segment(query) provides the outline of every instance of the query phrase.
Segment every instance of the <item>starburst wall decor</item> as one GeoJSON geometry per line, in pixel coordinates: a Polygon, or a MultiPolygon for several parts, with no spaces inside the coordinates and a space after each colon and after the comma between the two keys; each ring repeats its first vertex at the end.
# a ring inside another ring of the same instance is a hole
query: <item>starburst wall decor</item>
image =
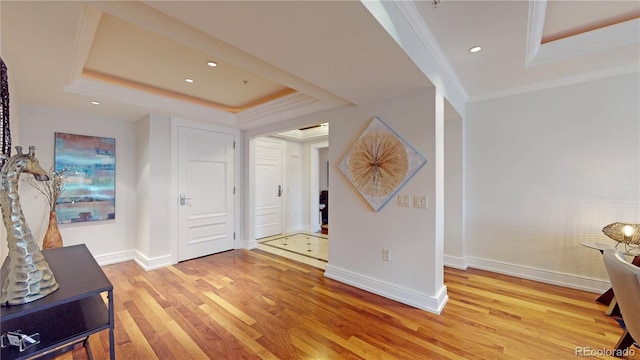
{"type": "Polygon", "coordinates": [[[338,167],[375,211],[379,211],[388,201],[427,161],[424,157],[417,153],[415,149],[391,129],[378,117],[374,117],[368,126],[352,146],[351,150],[343,158],[338,167]]]}

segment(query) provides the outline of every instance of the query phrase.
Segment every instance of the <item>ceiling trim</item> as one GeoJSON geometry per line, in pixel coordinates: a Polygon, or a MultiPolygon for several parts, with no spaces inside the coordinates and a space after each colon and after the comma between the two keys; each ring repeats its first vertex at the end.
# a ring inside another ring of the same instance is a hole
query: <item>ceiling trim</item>
{"type": "Polygon", "coordinates": [[[287,88],[262,98],[240,106],[229,106],[204,99],[161,88],[118,77],[91,70],[84,69],[81,74],[82,77],[124,87],[135,89],[158,95],[204,106],[232,113],[238,113],[266,103],[295,92],[295,90],[287,88]]]}
{"type": "Polygon", "coordinates": [[[375,1],[360,0],[361,2],[410,58],[436,87],[442,89],[443,94],[460,115],[465,116],[465,105],[469,97],[461,82],[455,73],[421,15],[413,2],[400,0],[386,1],[381,0],[375,1]]]}
{"type": "Polygon", "coordinates": [[[236,114],[237,124],[240,128],[246,129],[290,119],[295,117],[307,115],[316,112],[335,108],[336,106],[322,102],[303,93],[297,92],[295,93],[245,111],[240,113],[236,114]]]}
{"type": "Polygon", "coordinates": [[[123,86],[85,77],[80,77],[66,87],[65,91],[96,98],[134,105],[152,112],[164,113],[194,120],[220,124],[242,129],[249,129],[325,110],[336,108],[335,105],[322,102],[303,93],[295,92],[255,107],[235,114],[202,104],[183,100],[130,87],[123,86]]]}
{"type": "Polygon", "coordinates": [[[517,87],[491,92],[485,93],[481,95],[471,97],[470,102],[482,101],[487,100],[521,94],[574,84],[588,81],[628,74],[639,73],[640,71],[637,64],[605,70],[600,70],[589,73],[568,77],[555,79],[517,87]]]}
{"type": "Polygon", "coordinates": [[[141,107],[150,111],[156,110],[162,112],[179,114],[183,116],[192,116],[200,120],[208,120],[215,119],[227,125],[233,125],[234,115],[211,106],[206,106],[200,102],[194,101],[187,102],[178,96],[168,96],[159,92],[151,92],[143,88],[148,85],[138,84],[141,86],[123,86],[127,80],[116,81],[116,77],[106,78],[83,68],[89,55],[103,12],[92,6],[84,5],[82,8],[76,34],[69,77],[65,91],[96,98],[109,100],[141,107]]]}
{"type": "Polygon", "coordinates": [[[83,70],[91,49],[93,40],[96,34],[100,21],[103,12],[94,8],[84,5],[82,7],[78,25],[76,32],[76,37],[74,43],[74,49],[71,58],[72,63],[68,80],[68,84],[72,83],[81,76],[83,70]]]}
{"type": "Polygon", "coordinates": [[[116,85],[97,80],[79,77],[65,88],[65,91],[87,96],[101,100],[103,99],[137,106],[152,112],[164,113],[206,122],[222,124],[230,126],[235,126],[235,115],[231,113],[220,110],[207,106],[191,103],[176,99],[131,88],[116,85]]]}
{"type": "Polygon", "coordinates": [[[547,0],[529,0],[528,22],[527,31],[526,61],[524,65],[528,66],[533,63],[534,58],[539,51],[541,46],[545,19],[546,14],[547,0]]]}
{"type": "Polygon", "coordinates": [[[584,33],[595,30],[616,25],[627,21],[636,19],[640,18],[640,10],[638,13],[634,13],[628,14],[606,22],[602,21],[602,22],[586,25],[582,27],[568,31],[562,32],[552,35],[548,35],[543,37],[541,43],[543,44],[554,41],[584,33]]]}
{"type": "Polygon", "coordinates": [[[448,61],[432,33],[430,31],[422,16],[420,14],[414,3],[409,1],[395,0],[404,16],[405,16],[421,40],[425,47],[433,57],[446,81],[450,84],[457,95],[465,101],[468,99],[468,95],[462,83],[448,61]]]}
{"type": "Polygon", "coordinates": [[[209,34],[187,25],[174,18],[140,2],[106,1],[108,2],[97,2],[90,4],[101,10],[145,29],[166,37],[182,44],[188,46],[257,74],[288,87],[304,93],[319,100],[339,106],[346,105],[351,103],[334,94],[293,75],[256,57],[222,41],[209,34]]]}
{"type": "Polygon", "coordinates": [[[525,66],[528,67],[552,62],[582,54],[600,51],[640,41],[640,19],[634,19],[578,34],[542,44],[542,37],[546,13],[547,0],[529,0],[529,17],[527,33],[527,53],[525,66]]]}
{"type": "Polygon", "coordinates": [[[349,102],[329,92],[279,69],[255,57],[188,26],[144,4],[129,2],[111,2],[109,3],[95,3],[83,7],[76,36],[71,70],[66,91],[88,96],[106,99],[142,107],[150,111],[158,111],[202,121],[214,122],[246,129],[316,112],[351,104],[349,102]],[[206,100],[84,69],[101,16],[105,12],[176,41],[272,79],[285,85],[288,89],[239,107],[233,108],[206,100]]]}

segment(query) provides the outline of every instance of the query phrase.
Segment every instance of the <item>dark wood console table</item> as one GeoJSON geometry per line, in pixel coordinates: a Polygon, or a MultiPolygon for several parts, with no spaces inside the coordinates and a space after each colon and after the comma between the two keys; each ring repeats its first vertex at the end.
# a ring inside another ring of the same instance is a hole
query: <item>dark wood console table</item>
{"type": "MultiPolygon", "coordinates": [[[[109,333],[110,359],[115,360],[114,340],[113,286],[84,244],[42,251],[61,288],[48,296],[26,304],[0,307],[0,329],[3,333],[20,330],[25,334],[30,335],[36,333],[40,333],[40,343],[26,349],[22,353],[17,346],[9,346],[1,349],[0,358],[4,360],[30,358],[48,354],[55,350],[70,344],[75,344],[87,339],[89,335],[108,329],[109,333]],[[101,294],[107,292],[108,306],[104,301],[101,294]]],[[[8,261],[4,262],[0,278],[2,285],[6,277],[8,261]]]]}

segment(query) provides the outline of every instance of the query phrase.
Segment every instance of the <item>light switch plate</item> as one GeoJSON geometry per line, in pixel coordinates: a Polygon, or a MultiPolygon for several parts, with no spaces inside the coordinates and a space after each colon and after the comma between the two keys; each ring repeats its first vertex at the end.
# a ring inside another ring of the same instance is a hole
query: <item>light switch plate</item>
{"type": "Polygon", "coordinates": [[[397,200],[398,198],[398,206],[403,207],[409,207],[409,195],[398,195],[397,200]]]}
{"type": "Polygon", "coordinates": [[[427,199],[425,195],[414,195],[413,198],[414,202],[413,206],[415,207],[413,208],[427,208],[427,199]]]}

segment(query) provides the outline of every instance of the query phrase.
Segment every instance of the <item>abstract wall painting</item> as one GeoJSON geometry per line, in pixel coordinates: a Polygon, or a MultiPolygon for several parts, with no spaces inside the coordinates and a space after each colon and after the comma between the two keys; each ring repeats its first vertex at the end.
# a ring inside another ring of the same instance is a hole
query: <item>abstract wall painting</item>
{"type": "Polygon", "coordinates": [[[55,133],[55,171],[63,171],[66,179],[66,187],[56,203],[56,210],[58,223],[71,223],[115,219],[115,139],[111,138],[60,133],[55,133]]]}
{"type": "Polygon", "coordinates": [[[419,154],[416,150],[390,128],[378,117],[374,117],[367,127],[362,133],[342,160],[338,167],[374,210],[379,211],[395,194],[427,161],[423,156],[419,154]]]}

